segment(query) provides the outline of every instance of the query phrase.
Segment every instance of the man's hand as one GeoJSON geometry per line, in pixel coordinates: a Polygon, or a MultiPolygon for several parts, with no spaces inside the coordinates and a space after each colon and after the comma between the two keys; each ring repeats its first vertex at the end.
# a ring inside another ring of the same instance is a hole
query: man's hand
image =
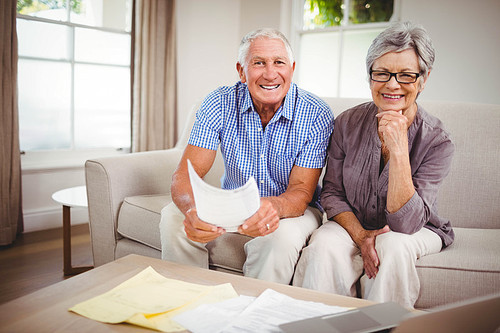
{"type": "Polygon", "coordinates": [[[363,260],[363,266],[366,274],[370,279],[375,278],[378,271],[378,267],[380,263],[377,252],[375,248],[376,237],[391,230],[387,224],[384,228],[377,230],[366,230],[362,239],[357,245],[359,246],[363,260]]]}
{"type": "Polygon", "coordinates": [[[199,219],[197,212],[195,208],[189,209],[186,213],[186,217],[183,223],[185,227],[185,231],[187,236],[190,240],[202,243],[207,243],[217,238],[225,233],[225,229],[216,226],[205,222],[199,219]]]}
{"type": "Polygon", "coordinates": [[[279,218],[278,213],[272,202],[269,198],[261,198],[260,203],[260,207],[258,211],[244,222],[241,226],[238,227],[238,233],[246,235],[253,237],[264,236],[269,234],[275,231],[279,226],[279,218]]]}

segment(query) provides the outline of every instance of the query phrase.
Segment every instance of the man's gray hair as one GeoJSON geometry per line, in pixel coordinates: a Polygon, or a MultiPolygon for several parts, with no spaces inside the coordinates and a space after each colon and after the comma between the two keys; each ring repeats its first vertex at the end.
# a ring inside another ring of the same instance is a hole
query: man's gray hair
{"type": "MultiPolygon", "coordinates": [[[[420,75],[425,79],[432,68],[435,58],[435,50],[431,39],[428,33],[422,26],[409,22],[398,22],[393,24],[377,36],[373,41],[368,51],[366,59],[366,68],[369,77],[374,61],[389,52],[400,52],[411,48],[415,51],[418,58],[420,70],[420,75]]],[[[420,80],[421,84],[423,84],[423,80],[420,80]]]]}
{"type": "Polygon", "coordinates": [[[260,38],[275,39],[279,39],[284,43],[288,56],[290,62],[290,66],[292,66],[294,62],[294,58],[291,46],[286,37],[279,31],[275,29],[269,28],[262,28],[249,32],[241,41],[238,52],[238,62],[241,66],[246,67],[248,59],[247,59],[250,46],[253,41],[260,38]]]}

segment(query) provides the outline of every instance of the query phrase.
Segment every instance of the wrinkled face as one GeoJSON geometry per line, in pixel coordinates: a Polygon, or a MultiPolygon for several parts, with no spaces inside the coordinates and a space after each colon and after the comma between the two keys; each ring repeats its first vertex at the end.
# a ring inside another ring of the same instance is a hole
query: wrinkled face
{"type": "MultiPolygon", "coordinates": [[[[370,87],[373,101],[377,106],[379,111],[398,111],[402,110],[404,115],[409,110],[416,108],[415,102],[418,94],[424,89],[426,79],[419,77],[415,83],[398,83],[394,76],[387,82],[377,82],[370,80],[370,87]],[[424,82],[419,82],[424,79],[424,82]]],[[[401,52],[390,52],[382,56],[375,61],[372,67],[372,71],[385,71],[393,73],[402,72],[410,72],[419,73],[420,69],[417,55],[413,49],[408,49],[401,52]]]]}
{"type": "Polygon", "coordinates": [[[295,63],[291,64],[283,41],[278,39],[258,38],[251,43],[245,65],[237,64],[237,68],[241,82],[246,83],[250,92],[255,107],[258,112],[265,111],[270,111],[275,112],[281,105],[290,87],[295,66],[295,63]]]}

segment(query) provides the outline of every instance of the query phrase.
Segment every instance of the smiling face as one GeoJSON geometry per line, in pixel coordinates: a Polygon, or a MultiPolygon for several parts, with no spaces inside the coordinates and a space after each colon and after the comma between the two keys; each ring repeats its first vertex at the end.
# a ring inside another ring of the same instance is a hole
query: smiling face
{"type": "Polygon", "coordinates": [[[284,43],[280,39],[257,38],[251,43],[245,65],[237,64],[237,68],[241,82],[246,83],[251,94],[254,106],[259,113],[276,112],[282,103],[290,87],[295,66],[295,63],[291,64],[284,43]]]}
{"type": "MultiPolygon", "coordinates": [[[[415,83],[398,83],[394,77],[391,77],[390,81],[386,82],[377,82],[370,80],[370,87],[373,101],[377,105],[379,112],[384,111],[398,111],[402,110],[404,114],[413,114],[416,110],[416,100],[418,93],[424,89],[426,79],[420,76],[415,83]]],[[[373,62],[372,70],[377,71],[385,71],[394,73],[399,72],[410,72],[419,73],[420,69],[417,55],[413,49],[408,49],[401,52],[390,52],[385,54],[373,62]]]]}

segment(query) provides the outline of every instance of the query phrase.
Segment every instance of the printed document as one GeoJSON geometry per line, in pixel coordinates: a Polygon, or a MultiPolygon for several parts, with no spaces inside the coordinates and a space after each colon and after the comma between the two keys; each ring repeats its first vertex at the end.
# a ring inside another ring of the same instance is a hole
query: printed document
{"type": "Polygon", "coordinates": [[[289,322],[318,316],[346,311],[350,309],[346,307],[332,306],[317,302],[298,300],[271,289],[266,289],[259,297],[242,296],[217,303],[201,305],[193,310],[186,311],[172,318],[177,322],[193,333],[217,332],[224,333],[282,332],[278,325],[289,322]]]}
{"type": "Polygon", "coordinates": [[[188,170],[190,181],[192,188],[198,216],[202,221],[222,227],[228,232],[236,232],[238,228],[245,220],[253,215],[260,208],[260,198],[258,188],[254,178],[250,177],[246,183],[241,187],[233,190],[227,190],[215,187],[203,181],[198,175],[191,164],[190,160],[188,160],[188,170]]]}

